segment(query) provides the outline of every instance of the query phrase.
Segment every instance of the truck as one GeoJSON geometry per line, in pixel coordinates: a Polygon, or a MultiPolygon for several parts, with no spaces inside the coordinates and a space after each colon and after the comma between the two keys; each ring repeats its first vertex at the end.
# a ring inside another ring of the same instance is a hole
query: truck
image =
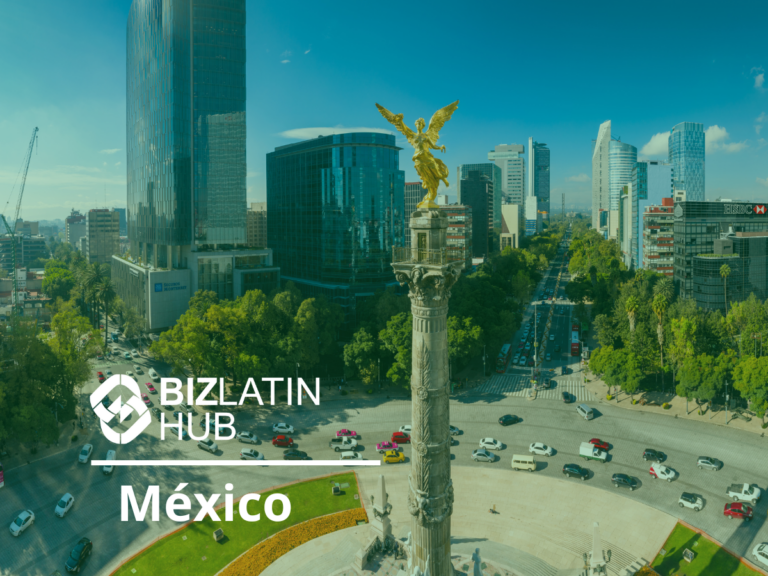
{"type": "Polygon", "coordinates": [[[761,490],[757,487],[752,486],[748,484],[732,484],[727,489],[727,496],[731,498],[734,501],[743,501],[752,503],[754,506],[761,496],[761,490]]]}
{"type": "Polygon", "coordinates": [[[336,437],[331,439],[329,443],[329,447],[334,448],[335,452],[348,451],[353,451],[357,449],[359,443],[355,439],[347,437],[336,437]]]}
{"type": "Polygon", "coordinates": [[[595,447],[594,445],[588,442],[583,442],[580,444],[579,455],[586,460],[594,460],[602,462],[600,463],[605,463],[607,455],[605,451],[595,447]]]}

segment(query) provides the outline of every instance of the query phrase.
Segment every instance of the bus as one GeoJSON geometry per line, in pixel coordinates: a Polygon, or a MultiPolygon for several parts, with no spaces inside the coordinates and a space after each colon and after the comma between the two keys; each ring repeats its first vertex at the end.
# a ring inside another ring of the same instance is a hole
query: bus
{"type": "Polygon", "coordinates": [[[496,369],[497,373],[503,373],[505,372],[510,359],[512,355],[512,344],[505,344],[502,349],[497,358],[496,369]]]}
{"type": "Polygon", "coordinates": [[[572,326],[571,343],[571,356],[580,356],[580,350],[579,327],[575,322],[572,326]]]}

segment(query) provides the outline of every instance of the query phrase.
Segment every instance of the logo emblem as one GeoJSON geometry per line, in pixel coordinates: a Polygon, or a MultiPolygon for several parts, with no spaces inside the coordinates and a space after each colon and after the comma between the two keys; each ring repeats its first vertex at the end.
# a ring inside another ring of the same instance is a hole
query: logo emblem
{"type": "Polygon", "coordinates": [[[677,218],[681,218],[683,214],[683,210],[681,205],[677,204],[674,209],[674,217],[677,218]]]}
{"type": "Polygon", "coordinates": [[[110,441],[116,444],[127,444],[136,438],[151,422],[151,415],[148,409],[141,399],[141,394],[138,384],[129,376],[117,374],[110,377],[93,392],[90,398],[92,408],[101,421],[101,429],[105,437],[110,441]],[[120,424],[129,417],[134,410],[138,415],[138,421],[123,433],[114,432],[109,424],[115,416],[119,416],[120,424]],[[123,404],[121,396],[107,408],[102,402],[113,389],[122,385],[133,395],[123,404]]]}
{"type": "Polygon", "coordinates": [[[766,212],[766,206],[764,205],[755,205],[753,209],[756,214],[765,214],[766,212]]]}
{"type": "Polygon", "coordinates": [[[155,292],[162,292],[163,290],[163,284],[161,283],[155,283],[155,292]]]}

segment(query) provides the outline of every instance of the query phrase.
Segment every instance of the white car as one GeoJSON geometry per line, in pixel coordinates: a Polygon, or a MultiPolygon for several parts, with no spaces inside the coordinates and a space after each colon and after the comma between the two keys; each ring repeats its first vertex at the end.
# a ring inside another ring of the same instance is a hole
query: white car
{"type": "Polygon", "coordinates": [[[763,542],[755,546],[752,551],[753,556],[756,562],[764,567],[768,567],[768,543],[763,542]]]}
{"type": "Polygon", "coordinates": [[[126,375],[130,377],[133,377],[134,374],[133,371],[130,370],[126,372],[126,375]]]}
{"type": "Polygon", "coordinates": [[[88,463],[91,456],[94,447],[90,444],[85,444],[81,450],[79,457],[79,463],[88,463]]]}
{"type": "Polygon", "coordinates": [[[459,435],[461,434],[461,430],[455,426],[449,425],[450,436],[451,435],[459,435]]]}
{"type": "Polygon", "coordinates": [[[411,430],[412,426],[410,425],[404,425],[399,428],[399,431],[406,434],[411,435],[411,430]]]}
{"type": "Polygon", "coordinates": [[[237,434],[237,440],[242,443],[253,444],[257,444],[258,440],[257,436],[250,432],[244,431],[237,434]]]}
{"type": "Polygon", "coordinates": [[[138,365],[134,365],[134,370],[136,374],[141,374],[143,373],[142,368],[138,365]]]}
{"type": "Polygon", "coordinates": [[[552,341],[556,340],[555,339],[555,338],[554,334],[553,334],[549,336],[549,340],[552,341]]]}
{"type": "Polygon", "coordinates": [[[484,448],[490,450],[502,450],[502,443],[494,438],[484,438],[479,441],[479,448],[484,448]]]}
{"type": "Polygon", "coordinates": [[[131,349],[131,354],[134,358],[139,356],[138,350],[134,349],[132,351],[131,349]]]}
{"type": "MultiPolygon", "coordinates": [[[[103,466],[102,470],[104,475],[111,475],[113,471],[114,466],[110,464],[103,466]]],[[[116,454],[115,450],[109,450],[106,455],[105,460],[110,461],[114,461],[116,458],[116,454]]]]}
{"type": "Polygon", "coordinates": [[[552,448],[542,443],[536,442],[529,445],[529,452],[537,455],[548,456],[546,457],[552,456],[553,452],[552,448]]]}
{"type": "Polygon", "coordinates": [[[285,423],[278,423],[273,425],[272,429],[273,433],[286,434],[294,434],[294,427],[285,423]]]}
{"type": "Polygon", "coordinates": [[[346,451],[341,453],[340,460],[363,460],[362,454],[352,451],[346,451]]]}
{"type": "Polygon", "coordinates": [[[62,496],[56,507],[54,512],[57,517],[63,518],[69,511],[73,505],[74,501],[73,496],[69,493],[67,493],[62,496]]]}
{"type": "Polygon", "coordinates": [[[13,521],[10,526],[10,531],[13,536],[18,536],[34,523],[35,517],[34,513],[30,510],[25,510],[20,513],[13,521]]]}
{"type": "Polygon", "coordinates": [[[521,366],[524,366],[526,364],[526,360],[528,360],[524,357],[522,358],[521,358],[518,364],[521,366]]]}
{"type": "Polygon", "coordinates": [[[155,368],[150,368],[148,373],[150,377],[153,381],[157,381],[159,378],[159,374],[153,369],[155,368]]]}
{"type": "Polygon", "coordinates": [[[654,463],[650,469],[650,475],[656,478],[662,479],[670,482],[674,479],[675,475],[675,471],[672,469],[659,463],[654,463]]]}
{"type": "Polygon", "coordinates": [[[264,460],[264,454],[249,448],[245,448],[240,450],[240,459],[245,460],[264,460]]]}
{"type": "Polygon", "coordinates": [[[685,507],[695,509],[693,510],[698,511],[702,509],[704,505],[703,499],[699,496],[691,493],[683,492],[679,499],[678,503],[680,507],[685,507]]]}

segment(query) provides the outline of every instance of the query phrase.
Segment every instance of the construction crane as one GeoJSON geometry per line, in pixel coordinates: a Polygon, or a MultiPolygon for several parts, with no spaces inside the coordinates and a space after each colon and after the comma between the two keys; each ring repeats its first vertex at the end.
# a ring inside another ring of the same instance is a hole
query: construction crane
{"type": "MultiPolygon", "coordinates": [[[[20,305],[19,297],[17,265],[16,228],[21,207],[22,200],[29,166],[33,149],[37,140],[38,127],[35,127],[33,132],[23,164],[22,175],[19,192],[14,215],[11,226],[6,219],[3,214],[0,214],[7,233],[9,235],[12,248],[12,273],[13,281],[12,304],[12,317],[17,316],[17,309],[20,305]]],[[[11,197],[6,204],[6,211],[11,201],[11,197]]]]}

